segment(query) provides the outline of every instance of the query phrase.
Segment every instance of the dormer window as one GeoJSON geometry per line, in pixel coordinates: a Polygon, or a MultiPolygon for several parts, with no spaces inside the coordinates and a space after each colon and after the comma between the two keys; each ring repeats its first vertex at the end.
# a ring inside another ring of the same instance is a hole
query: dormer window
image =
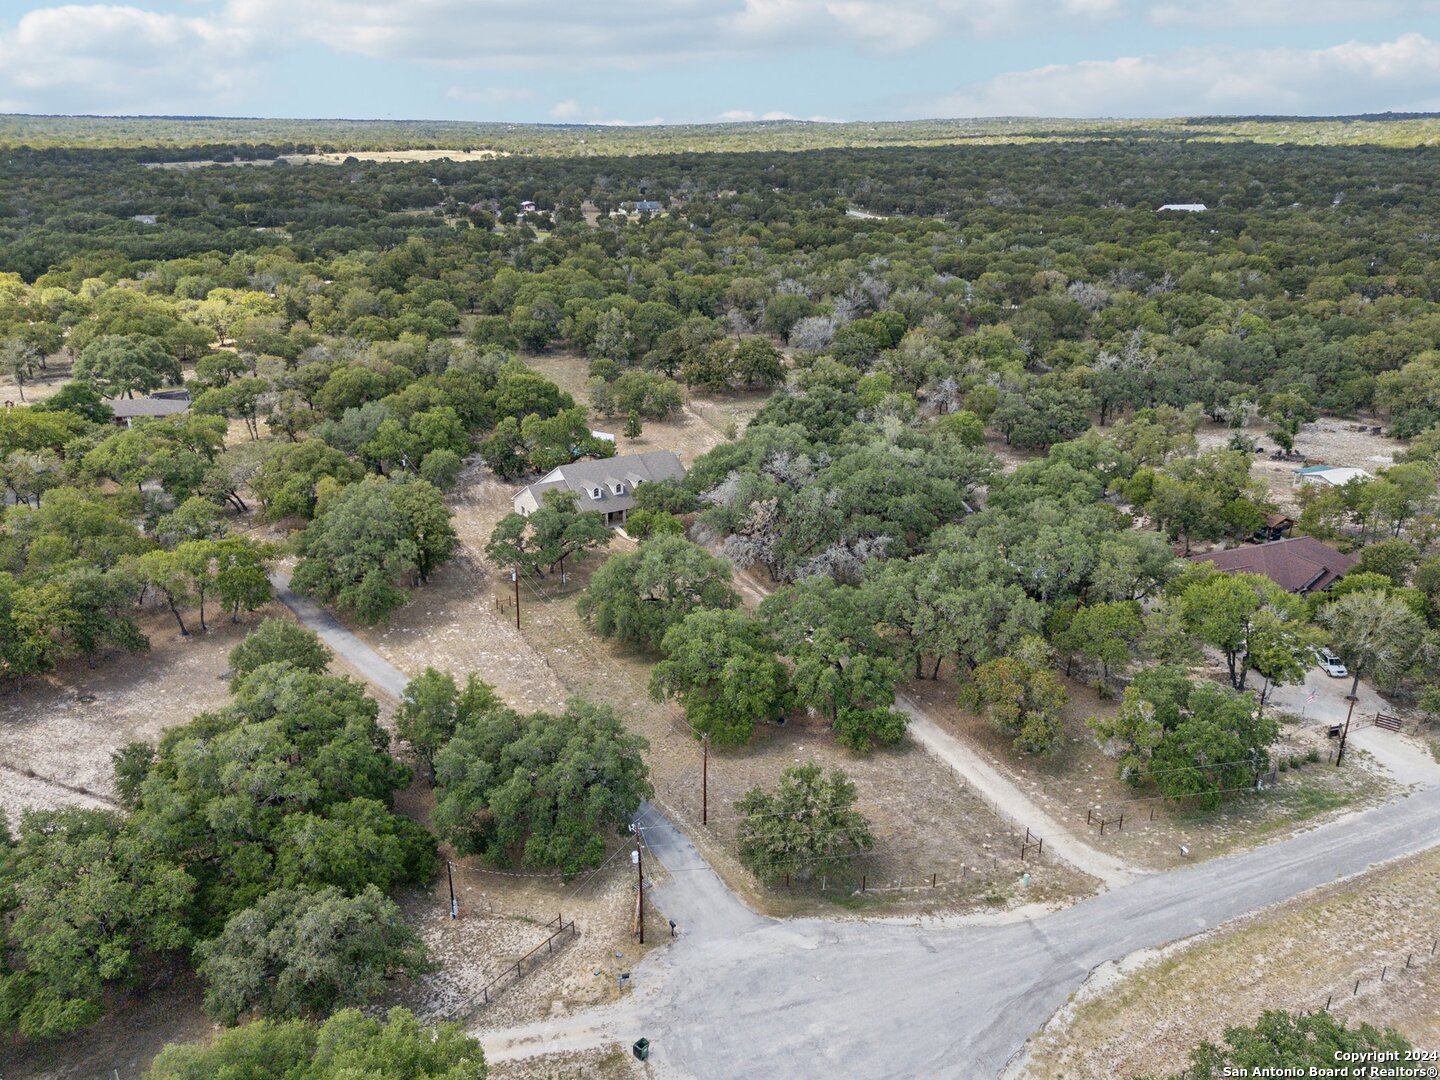
{"type": "Polygon", "coordinates": [[[623,482],[617,482],[614,486],[614,493],[617,495],[623,495],[625,492],[625,486],[623,482]]]}
{"type": "Polygon", "coordinates": [[[591,489],[590,494],[591,498],[598,500],[602,498],[602,489],[599,487],[595,487],[591,489]]]}

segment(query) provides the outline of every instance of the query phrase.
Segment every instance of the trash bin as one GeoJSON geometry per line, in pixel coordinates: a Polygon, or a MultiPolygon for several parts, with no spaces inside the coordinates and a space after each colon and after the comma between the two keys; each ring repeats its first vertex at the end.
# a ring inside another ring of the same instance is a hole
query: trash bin
{"type": "Polygon", "coordinates": [[[633,1045],[632,1050],[636,1059],[643,1061],[647,1060],[650,1052],[650,1044],[647,1038],[639,1038],[633,1045]]]}

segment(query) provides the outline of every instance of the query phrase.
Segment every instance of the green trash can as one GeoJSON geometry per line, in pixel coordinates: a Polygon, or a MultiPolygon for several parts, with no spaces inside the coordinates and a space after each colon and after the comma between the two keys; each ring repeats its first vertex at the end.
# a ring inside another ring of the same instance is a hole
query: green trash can
{"type": "Polygon", "coordinates": [[[641,1038],[633,1044],[632,1050],[635,1058],[641,1061],[647,1060],[650,1052],[650,1044],[648,1039],[641,1038]]]}

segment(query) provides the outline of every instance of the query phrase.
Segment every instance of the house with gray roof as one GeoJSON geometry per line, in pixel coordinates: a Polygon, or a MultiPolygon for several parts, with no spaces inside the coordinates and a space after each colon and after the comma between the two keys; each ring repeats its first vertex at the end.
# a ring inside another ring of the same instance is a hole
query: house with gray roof
{"type": "Polygon", "coordinates": [[[134,420],[178,415],[188,411],[191,401],[189,391],[181,389],[160,392],[146,397],[105,399],[103,403],[111,409],[115,423],[120,426],[132,426],[134,420]]]}
{"type": "Polygon", "coordinates": [[[607,523],[613,526],[623,526],[628,510],[634,506],[635,490],[642,484],[659,480],[684,478],[685,470],[677,455],[669,451],[662,450],[571,463],[552,470],[539,480],[516,493],[512,501],[515,511],[526,516],[540,508],[546,493],[553,490],[569,491],[577,495],[577,505],[580,510],[594,510],[605,514],[607,523]]]}

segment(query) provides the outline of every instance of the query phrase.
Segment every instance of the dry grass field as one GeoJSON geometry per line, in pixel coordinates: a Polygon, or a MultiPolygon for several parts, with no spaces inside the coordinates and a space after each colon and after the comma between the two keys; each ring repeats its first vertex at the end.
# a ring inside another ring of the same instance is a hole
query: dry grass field
{"type": "Polygon", "coordinates": [[[1251,915],[1161,951],[1131,958],[1119,966],[1105,965],[1029,1046],[1026,1056],[1007,1075],[1026,1080],[1098,1080],[1147,1074],[1167,1075],[1185,1065],[1189,1048],[1203,1040],[1220,1041],[1226,1026],[1251,1024],[1265,1008],[1312,1012],[1332,998],[1332,1011],[1349,1022],[1393,1026],[1421,1048],[1440,1048],[1440,955],[1429,955],[1437,933],[1437,901],[1440,897],[1440,850],[1399,861],[1251,915]]]}
{"type": "Polygon", "coordinates": [[[228,651],[263,618],[285,611],[274,603],[234,624],[223,616],[212,620],[210,631],[181,638],[169,613],[149,610],[140,621],[152,644],[149,652],[136,656],[120,653],[101,658],[92,669],[83,661],[70,661],[48,676],[33,677],[0,693],[0,806],[14,823],[23,809],[68,805],[109,806],[114,794],[110,754],[133,740],[156,741],[165,728],[188,722],[196,713],[221,706],[228,700],[228,651]]]}

